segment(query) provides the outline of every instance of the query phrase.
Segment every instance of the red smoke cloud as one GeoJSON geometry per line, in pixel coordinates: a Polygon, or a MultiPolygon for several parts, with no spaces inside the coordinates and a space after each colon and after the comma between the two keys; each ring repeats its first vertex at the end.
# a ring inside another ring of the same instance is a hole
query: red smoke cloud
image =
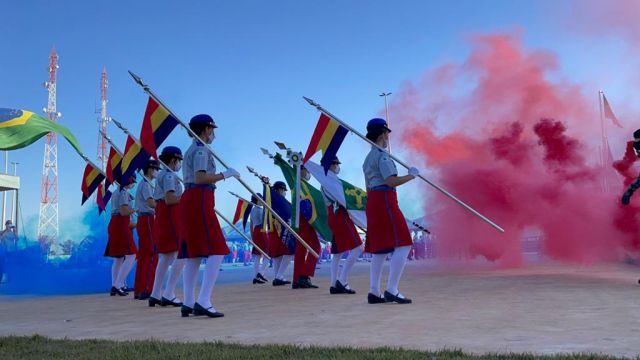
{"type": "Polygon", "coordinates": [[[443,196],[433,195],[424,208],[430,214],[435,206],[442,209],[431,217],[440,255],[456,256],[462,253],[474,256],[479,255],[509,266],[521,263],[522,236],[533,228],[544,236],[542,252],[556,259],[587,263],[620,258],[625,248],[636,246],[639,225],[634,215],[635,209],[619,205],[622,183],[607,195],[600,190],[604,171],[597,165],[598,153],[594,148],[600,138],[597,104],[591,97],[584,97],[581,87],[558,78],[557,58],[550,52],[524,50],[518,35],[486,35],[471,38],[472,52],[464,64],[448,64],[429,72],[418,83],[406,83],[390,108],[401,131],[403,142],[415,152],[440,185],[506,229],[506,233],[501,234],[443,196]]]}

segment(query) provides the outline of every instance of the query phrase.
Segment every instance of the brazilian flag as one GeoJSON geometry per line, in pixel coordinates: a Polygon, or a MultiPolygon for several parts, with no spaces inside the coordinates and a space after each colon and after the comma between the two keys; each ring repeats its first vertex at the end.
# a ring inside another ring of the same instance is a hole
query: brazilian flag
{"type": "Polygon", "coordinates": [[[80,153],[82,153],[80,146],[75,138],[68,129],[30,111],[4,108],[0,108],[0,150],[13,150],[22,148],[31,144],[51,132],[57,133],[61,135],[80,153]]]}
{"type": "MultiPolygon", "coordinates": [[[[301,201],[307,200],[311,203],[312,211],[311,219],[308,222],[320,235],[325,241],[331,241],[333,236],[328,225],[328,217],[327,210],[322,193],[317,189],[308,183],[305,179],[300,182],[301,193],[300,197],[301,201]]],[[[297,204],[295,204],[295,189],[296,173],[295,169],[284,160],[279,153],[274,156],[274,162],[281,170],[289,187],[292,191],[292,205],[294,214],[297,210],[297,204]]],[[[294,219],[295,214],[291,217],[294,219]]]]}

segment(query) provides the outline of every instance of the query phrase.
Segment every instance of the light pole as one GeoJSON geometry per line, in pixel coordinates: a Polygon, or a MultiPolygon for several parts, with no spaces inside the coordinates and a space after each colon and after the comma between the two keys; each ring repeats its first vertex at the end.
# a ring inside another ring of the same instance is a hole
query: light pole
{"type": "MultiPolygon", "coordinates": [[[[382,92],[379,96],[384,98],[385,110],[385,120],[386,120],[389,127],[390,129],[390,121],[388,111],[387,97],[392,94],[391,92],[385,93],[386,92],[382,92]]],[[[391,147],[390,140],[389,138],[388,149],[390,153],[391,151],[391,147]]]]}
{"type": "MultiPolygon", "coordinates": [[[[17,220],[18,214],[17,209],[16,192],[19,190],[14,190],[13,194],[12,195],[11,207],[12,207],[11,211],[11,215],[10,217],[15,225],[17,220]],[[12,217],[15,215],[15,218],[12,217]]],[[[13,167],[13,176],[17,176],[17,166],[20,162],[11,162],[11,163],[13,167]]]]}

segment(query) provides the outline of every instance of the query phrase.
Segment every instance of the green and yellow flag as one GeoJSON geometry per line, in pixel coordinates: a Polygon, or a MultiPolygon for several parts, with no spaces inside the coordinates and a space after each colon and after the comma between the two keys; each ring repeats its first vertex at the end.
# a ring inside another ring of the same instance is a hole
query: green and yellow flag
{"type": "Polygon", "coordinates": [[[23,148],[33,143],[50,132],[54,132],[61,135],[80,153],[82,153],[80,146],[75,138],[68,129],[30,111],[4,108],[0,108],[0,150],[13,150],[23,148]]]}
{"type": "MultiPolygon", "coordinates": [[[[321,192],[303,179],[300,183],[301,192],[300,199],[303,200],[307,199],[311,202],[312,208],[312,215],[309,222],[325,241],[332,241],[332,234],[328,224],[328,218],[327,209],[321,192]]],[[[296,170],[285,161],[280,154],[276,154],[274,158],[274,163],[281,169],[290,189],[292,189],[292,219],[295,219],[295,212],[298,211],[298,204],[295,204],[296,197],[295,190],[296,170]]]]}

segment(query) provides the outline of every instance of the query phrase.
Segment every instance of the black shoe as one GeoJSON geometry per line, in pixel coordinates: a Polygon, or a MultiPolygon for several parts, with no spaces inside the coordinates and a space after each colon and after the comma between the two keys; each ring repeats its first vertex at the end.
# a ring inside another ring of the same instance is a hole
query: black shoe
{"type": "Polygon", "coordinates": [[[161,301],[161,306],[169,306],[178,307],[183,305],[182,302],[179,302],[173,301],[177,298],[175,297],[170,300],[164,297],[162,297],[160,301],[161,301]]]}
{"type": "Polygon", "coordinates": [[[182,305],[181,308],[181,316],[184,317],[189,317],[190,314],[193,314],[193,308],[189,307],[185,305],[182,305]]]}
{"type": "Polygon", "coordinates": [[[395,302],[399,304],[411,304],[413,300],[406,298],[402,298],[398,296],[399,294],[394,295],[387,291],[385,291],[384,294],[384,299],[388,302],[395,302]]]}
{"type": "Polygon", "coordinates": [[[258,277],[256,276],[253,280],[253,284],[263,284],[266,282],[264,281],[258,277]]]}
{"type": "Polygon", "coordinates": [[[134,293],[134,299],[137,300],[139,299],[140,295],[134,293]]]}
{"type": "Polygon", "coordinates": [[[130,289],[124,286],[120,288],[120,290],[128,295],[129,292],[133,291],[133,289],[130,289]]]}
{"type": "Polygon", "coordinates": [[[273,286],[280,286],[290,284],[292,283],[289,281],[278,279],[274,279],[272,283],[273,286]]]}
{"type": "Polygon", "coordinates": [[[143,293],[139,295],[138,300],[148,300],[150,298],[150,294],[146,293],[143,293]]]}
{"type": "Polygon", "coordinates": [[[371,304],[377,304],[386,303],[386,301],[384,297],[378,296],[371,293],[369,293],[368,296],[368,303],[371,304]]]}
{"type": "Polygon", "coordinates": [[[123,296],[127,296],[128,294],[127,292],[123,291],[122,290],[115,287],[112,287],[110,292],[110,296],[116,296],[114,295],[123,296]]]}
{"type": "Polygon", "coordinates": [[[330,294],[342,294],[345,293],[335,287],[331,286],[330,289],[330,294]]]}
{"type": "Polygon", "coordinates": [[[270,281],[266,278],[260,273],[258,273],[257,278],[258,278],[263,281],[266,282],[270,281]]]}
{"type": "Polygon", "coordinates": [[[299,289],[300,287],[299,283],[295,281],[292,284],[292,289],[299,289]]]}
{"type": "Polygon", "coordinates": [[[306,276],[301,276],[298,281],[298,284],[300,288],[317,288],[319,287],[311,283],[310,278],[306,276]]]}
{"type": "MultiPolygon", "coordinates": [[[[206,309],[196,302],[194,306],[193,311],[194,316],[200,316],[205,315],[209,317],[214,318],[223,317],[224,315],[223,313],[219,312],[212,312],[207,309],[206,309]]],[[[214,307],[213,306],[209,308],[209,309],[214,307]]]]}
{"type": "Polygon", "coordinates": [[[336,288],[342,292],[340,293],[351,294],[356,294],[356,291],[349,288],[347,288],[348,284],[344,284],[344,285],[338,280],[336,280],[335,288],[336,288]]]}
{"type": "Polygon", "coordinates": [[[155,307],[155,305],[164,306],[162,303],[162,301],[152,297],[149,297],[148,302],[148,306],[151,307],[155,307]]]}

